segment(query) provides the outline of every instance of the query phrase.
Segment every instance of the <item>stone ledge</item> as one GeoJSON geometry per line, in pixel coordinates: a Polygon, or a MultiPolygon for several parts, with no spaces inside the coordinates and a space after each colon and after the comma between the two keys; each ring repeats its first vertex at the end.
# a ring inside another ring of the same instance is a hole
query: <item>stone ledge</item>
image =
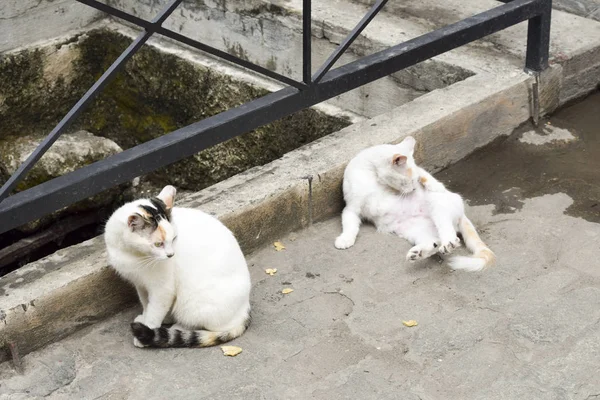
{"type": "MultiPolygon", "coordinates": [[[[515,78],[500,79],[496,77],[478,75],[444,89],[440,89],[381,116],[355,124],[294,151],[267,165],[254,168],[195,194],[180,199],[179,206],[197,207],[216,216],[232,229],[246,253],[289,232],[307,226],[311,222],[337,215],[342,208],[341,182],[345,165],[358,151],[371,145],[397,142],[407,135],[414,135],[418,141],[416,155],[428,169],[435,171],[459,160],[473,151],[500,136],[510,134],[514,128],[529,119],[529,88],[531,77],[522,74],[515,78]],[[312,177],[310,190],[308,176],[312,177]]],[[[119,311],[135,302],[134,290],[117,277],[107,265],[102,236],[62,250],[53,255],[30,264],[0,279],[0,344],[16,341],[23,355],[64,337],[83,327],[119,311]]],[[[0,362],[9,356],[1,353],[0,362]]]]}

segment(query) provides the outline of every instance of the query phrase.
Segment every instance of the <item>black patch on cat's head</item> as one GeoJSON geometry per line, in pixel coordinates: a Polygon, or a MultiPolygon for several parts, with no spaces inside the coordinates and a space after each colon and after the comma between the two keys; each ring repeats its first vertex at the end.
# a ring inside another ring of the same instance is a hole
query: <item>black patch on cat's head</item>
{"type": "Polygon", "coordinates": [[[166,206],[164,202],[158,198],[152,198],[148,200],[151,202],[152,206],[144,205],[140,205],[140,209],[141,208],[148,213],[149,217],[145,220],[155,228],[156,228],[162,219],[166,220],[170,222],[170,210],[166,206]]]}

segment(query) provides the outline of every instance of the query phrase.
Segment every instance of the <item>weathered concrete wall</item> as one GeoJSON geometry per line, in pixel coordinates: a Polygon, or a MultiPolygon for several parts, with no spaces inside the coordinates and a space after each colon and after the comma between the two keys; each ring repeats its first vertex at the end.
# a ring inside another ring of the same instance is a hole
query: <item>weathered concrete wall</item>
{"type": "MultiPolygon", "coordinates": [[[[555,105],[562,105],[577,98],[583,97],[596,89],[600,83],[600,23],[594,20],[554,9],[552,15],[550,50],[550,64],[562,66],[562,75],[559,84],[559,102],[555,105]]],[[[431,0],[409,0],[401,2],[389,2],[377,18],[385,19],[391,16],[397,19],[409,38],[414,37],[501,5],[497,0],[449,0],[442,2],[431,0]]],[[[527,36],[527,23],[521,23],[479,40],[451,53],[460,54],[461,59],[444,55],[439,58],[476,72],[483,70],[491,73],[510,74],[509,65],[524,68],[527,36]]],[[[349,4],[372,4],[375,0],[349,0],[349,4]]],[[[584,0],[579,2],[593,8],[594,0],[588,1],[584,0]]],[[[376,36],[386,40],[380,29],[376,36]]],[[[390,19],[384,24],[392,26],[390,19]]],[[[289,0],[297,4],[299,0],[289,0]]]]}
{"type": "Polygon", "coordinates": [[[81,29],[104,17],[103,13],[72,0],[2,0],[0,4],[0,53],[17,48],[32,45],[32,43],[57,37],[68,33],[74,30],[81,29]]]}
{"type": "MultiPolygon", "coordinates": [[[[164,23],[167,28],[297,80],[302,80],[302,41],[300,11],[259,0],[236,2],[216,2],[199,0],[185,3],[164,23]]],[[[363,116],[372,117],[411,101],[431,90],[449,85],[472,75],[471,71],[452,65],[431,61],[368,84],[327,102],[343,109],[349,110],[363,116]]],[[[315,18],[312,31],[312,70],[316,71],[346,35],[347,31],[331,21],[315,18]]],[[[127,0],[111,0],[110,4],[145,19],[151,19],[168,1],[162,0],[140,3],[127,0]]],[[[335,65],[339,66],[381,49],[377,43],[360,37],[335,65]]]]}
{"type": "Polygon", "coordinates": [[[597,0],[553,0],[553,6],[554,8],[572,13],[586,18],[593,19],[600,21],[600,2],[597,0]]]}
{"type": "MultiPolygon", "coordinates": [[[[172,54],[166,54],[147,44],[140,50],[117,76],[74,122],[71,131],[83,129],[110,140],[127,149],[265,95],[268,91],[260,87],[239,81],[172,54]]],[[[32,149],[67,112],[129,43],[131,39],[109,29],[96,29],[49,46],[0,56],[0,118],[2,125],[0,132],[0,149],[14,149],[14,142],[26,141],[27,147],[32,149]]],[[[201,152],[193,156],[150,174],[147,179],[158,185],[169,183],[188,190],[199,190],[254,166],[265,164],[302,145],[346,126],[350,123],[346,118],[327,115],[312,109],[306,109],[201,152]]],[[[22,190],[46,181],[51,175],[39,164],[16,189],[22,190]]],[[[16,161],[8,156],[0,160],[0,184],[14,168],[16,161]]],[[[68,157],[61,160],[67,165],[73,161],[68,157]]],[[[97,161],[97,157],[88,157],[89,161],[97,161]]]]}

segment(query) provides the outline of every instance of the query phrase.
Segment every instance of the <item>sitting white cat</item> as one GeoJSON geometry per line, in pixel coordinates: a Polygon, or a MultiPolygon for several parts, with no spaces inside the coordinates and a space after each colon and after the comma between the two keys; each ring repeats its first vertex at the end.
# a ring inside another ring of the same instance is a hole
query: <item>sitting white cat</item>
{"type": "Polygon", "coordinates": [[[474,254],[470,257],[452,257],[449,264],[451,268],[472,271],[479,271],[495,263],[495,255],[482,241],[470,220],[465,216],[463,199],[457,194],[447,190],[444,185],[424,170],[416,165],[413,157],[415,138],[407,137],[398,145],[379,145],[364,150],[352,159],[346,168],[344,176],[343,189],[346,205],[342,214],[343,233],[335,240],[335,246],[339,249],[346,249],[354,245],[362,220],[371,221],[379,231],[397,234],[413,244],[406,257],[408,261],[412,262],[429,257],[435,253],[448,254],[461,244],[456,232],[461,234],[468,249],[474,254]]]}
{"type": "Polygon", "coordinates": [[[134,336],[134,344],[139,347],[202,347],[215,345],[229,341],[243,334],[250,323],[250,310],[249,297],[251,285],[249,273],[245,259],[233,234],[217,219],[199,210],[173,207],[176,190],[173,186],[166,186],[156,198],[137,200],[124,205],[113,213],[106,225],[105,238],[110,265],[123,277],[135,285],[143,310],[131,325],[134,336]],[[169,328],[160,326],[167,320],[171,320],[177,324],[169,328]]]}

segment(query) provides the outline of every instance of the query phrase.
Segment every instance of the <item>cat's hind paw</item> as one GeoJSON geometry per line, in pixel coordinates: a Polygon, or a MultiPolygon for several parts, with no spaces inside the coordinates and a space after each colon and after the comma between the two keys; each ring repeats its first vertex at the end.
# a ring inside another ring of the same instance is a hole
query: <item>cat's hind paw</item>
{"type": "Polygon", "coordinates": [[[457,237],[456,237],[451,240],[443,242],[442,243],[439,247],[438,253],[442,254],[448,254],[452,253],[453,250],[461,246],[461,242],[459,238],[457,237]]]}
{"type": "Polygon", "coordinates": [[[415,262],[419,260],[424,259],[429,257],[437,252],[436,246],[435,242],[430,244],[422,244],[416,245],[409,250],[405,259],[409,262],[415,262]]]}
{"type": "Polygon", "coordinates": [[[408,252],[406,256],[406,260],[409,262],[415,262],[422,259],[423,257],[423,249],[419,246],[413,246],[408,252]]]}
{"type": "Polygon", "coordinates": [[[338,249],[346,249],[354,245],[355,241],[355,238],[348,237],[343,235],[338,236],[336,240],[335,241],[335,247],[338,249]]]}
{"type": "Polygon", "coordinates": [[[144,319],[143,314],[141,314],[137,316],[134,320],[134,322],[139,323],[144,323],[144,319]]]}

